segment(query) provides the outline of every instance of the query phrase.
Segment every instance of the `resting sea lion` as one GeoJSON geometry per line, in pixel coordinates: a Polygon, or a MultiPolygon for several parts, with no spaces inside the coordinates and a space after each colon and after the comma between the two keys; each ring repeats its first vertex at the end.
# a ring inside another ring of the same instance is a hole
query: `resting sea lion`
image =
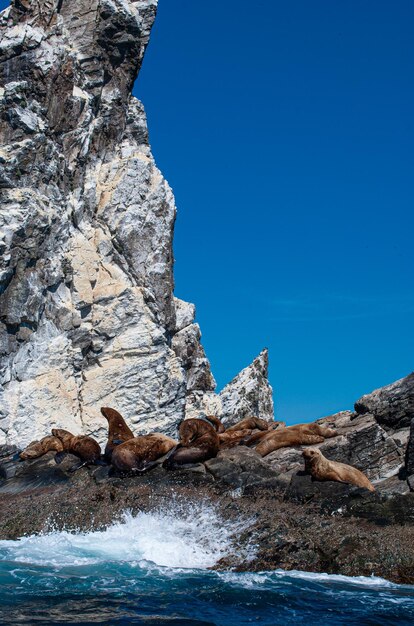
{"type": "Polygon", "coordinates": [[[261,431],[265,431],[272,427],[270,423],[260,418],[254,417],[256,416],[252,416],[243,419],[238,422],[230,427],[226,428],[226,432],[240,431],[246,429],[255,430],[253,429],[258,429],[261,431]]]}
{"type": "Polygon", "coordinates": [[[220,449],[226,449],[231,448],[237,446],[240,442],[251,434],[252,430],[250,429],[242,429],[244,430],[229,431],[219,434],[220,449]]]}
{"type": "Polygon", "coordinates": [[[181,465],[201,462],[216,456],[220,448],[220,442],[219,435],[210,423],[201,419],[190,418],[180,423],[179,432],[180,441],[178,445],[164,462],[162,466],[168,469],[172,469],[181,465]]]}
{"type": "Polygon", "coordinates": [[[329,438],[334,437],[338,435],[337,431],[328,427],[322,426],[314,422],[312,423],[305,423],[293,425],[287,428],[294,430],[298,430],[302,432],[315,434],[325,438],[329,438]]]}
{"type": "Polygon", "coordinates": [[[61,440],[56,437],[50,435],[45,437],[40,440],[32,441],[21,453],[20,451],[19,457],[21,460],[25,460],[38,458],[46,454],[47,452],[52,451],[61,452],[64,448],[61,440]]]}
{"type": "Polygon", "coordinates": [[[335,430],[321,426],[315,423],[302,424],[281,428],[267,432],[262,432],[254,433],[242,443],[249,446],[258,444],[255,449],[261,456],[265,456],[271,452],[284,447],[299,445],[307,445],[321,443],[327,438],[335,436],[338,434],[335,430]]]}
{"type": "Polygon", "coordinates": [[[348,483],[365,488],[372,492],[376,490],[367,477],[359,470],[349,465],[339,462],[331,461],[326,458],[319,449],[311,448],[303,450],[303,454],[305,461],[305,468],[316,480],[323,481],[335,481],[344,483],[348,483]]]}
{"type": "Polygon", "coordinates": [[[151,433],[153,434],[135,437],[115,447],[112,452],[111,463],[113,467],[122,472],[143,472],[148,470],[155,466],[160,458],[164,456],[171,450],[177,446],[177,442],[173,439],[160,433],[151,433]]]}
{"type": "Polygon", "coordinates": [[[134,434],[128,426],[120,413],[114,409],[107,407],[103,407],[100,409],[102,414],[108,421],[108,440],[106,445],[104,454],[105,458],[108,462],[110,461],[113,449],[118,445],[130,439],[134,438],[134,434]]]}
{"type": "Polygon", "coordinates": [[[88,464],[104,464],[101,460],[101,450],[99,444],[91,437],[83,435],[76,436],[69,432],[63,429],[52,429],[52,435],[60,440],[63,445],[63,451],[58,452],[55,457],[55,462],[60,463],[66,454],[71,454],[76,456],[80,459],[80,463],[72,467],[69,471],[74,471],[88,464]]]}

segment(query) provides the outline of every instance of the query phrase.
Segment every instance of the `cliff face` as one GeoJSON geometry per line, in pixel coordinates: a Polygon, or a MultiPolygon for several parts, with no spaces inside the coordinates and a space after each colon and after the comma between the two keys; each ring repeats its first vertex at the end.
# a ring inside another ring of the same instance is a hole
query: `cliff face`
{"type": "MultiPolygon", "coordinates": [[[[172,240],[176,210],[172,191],[154,163],[149,145],[145,114],[142,104],[130,94],[142,61],[156,13],[157,0],[15,0],[0,16],[0,251],[0,369],[1,383],[0,414],[0,443],[26,443],[57,425],[77,432],[84,431],[102,437],[106,428],[98,407],[112,404],[125,414],[137,430],[156,429],[171,433],[188,408],[190,415],[204,411],[207,397],[226,416],[226,405],[214,394],[215,382],[200,342],[200,328],[194,323],[195,307],[174,297],[172,240]]],[[[235,381],[226,392],[242,413],[263,407],[263,417],[272,417],[272,393],[267,381],[267,353],[262,353],[244,381],[235,381]],[[246,386],[254,389],[245,403],[246,386]]]]}

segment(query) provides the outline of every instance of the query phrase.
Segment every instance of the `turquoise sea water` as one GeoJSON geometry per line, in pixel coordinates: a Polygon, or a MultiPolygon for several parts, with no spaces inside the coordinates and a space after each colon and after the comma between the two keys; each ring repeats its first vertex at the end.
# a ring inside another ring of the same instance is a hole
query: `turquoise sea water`
{"type": "MultiPolygon", "coordinates": [[[[182,511],[172,508],[154,513],[142,513],[134,517],[128,514],[119,522],[102,532],[77,533],[73,532],[51,532],[18,540],[0,542],[0,624],[101,624],[198,625],[207,624],[240,626],[246,624],[279,625],[295,624],[320,625],[414,625],[414,587],[396,585],[379,578],[351,578],[308,573],[279,571],[255,573],[218,572],[208,569],[232,549],[232,529],[226,526],[211,507],[207,505],[182,511]]],[[[253,546],[244,556],[248,558],[254,554],[253,546]]]]}

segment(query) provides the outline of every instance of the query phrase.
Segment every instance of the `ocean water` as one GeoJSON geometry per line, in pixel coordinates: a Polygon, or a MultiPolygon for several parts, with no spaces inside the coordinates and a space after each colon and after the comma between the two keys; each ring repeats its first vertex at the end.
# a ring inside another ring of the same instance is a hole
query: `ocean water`
{"type": "MultiPolygon", "coordinates": [[[[273,571],[254,573],[217,572],[210,569],[219,559],[232,551],[232,534],[246,525],[242,520],[238,529],[223,522],[208,503],[196,506],[171,505],[166,509],[134,516],[126,512],[124,518],[104,531],[83,533],[66,531],[53,531],[12,541],[0,541],[0,624],[18,626],[22,624],[94,624],[119,625],[142,624],[153,625],[228,625],[241,626],[245,624],[278,625],[301,624],[312,625],[414,625],[414,587],[396,585],[379,578],[357,578],[300,572],[273,571]]],[[[243,556],[247,559],[253,557],[255,548],[253,544],[243,556]]]]}

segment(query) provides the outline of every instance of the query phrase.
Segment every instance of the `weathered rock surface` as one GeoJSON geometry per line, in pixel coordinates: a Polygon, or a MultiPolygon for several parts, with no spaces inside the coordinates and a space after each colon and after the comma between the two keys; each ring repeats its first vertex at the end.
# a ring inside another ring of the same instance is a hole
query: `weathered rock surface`
{"type": "MultiPolygon", "coordinates": [[[[200,399],[214,391],[215,382],[200,342],[200,328],[194,323],[195,307],[174,297],[172,241],[176,211],[172,190],[155,165],[149,146],[144,106],[130,94],[140,68],[156,12],[157,0],[80,0],[76,2],[15,0],[0,15],[0,320],[0,442],[25,444],[58,426],[104,438],[105,424],[98,410],[101,405],[114,406],[124,413],[136,431],[161,430],[170,433],[184,416],[188,393],[194,393],[200,399]]],[[[256,408],[270,415],[271,398],[263,398],[263,372],[255,367],[245,384],[251,385],[256,374],[260,377],[256,408]]],[[[253,395],[240,384],[234,393],[253,395]]]]}
{"type": "Polygon", "coordinates": [[[409,439],[407,447],[406,456],[406,472],[408,476],[414,476],[414,417],[411,421],[409,439]]]}
{"type": "Polygon", "coordinates": [[[211,414],[219,416],[225,425],[229,426],[248,416],[255,415],[270,422],[274,419],[273,396],[272,389],[268,381],[268,352],[265,348],[249,366],[245,368],[218,394],[211,392],[203,393],[196,390],[190,391],[187,397],[186,408],[186,417],[197,417],[211,414]]]}
{"type": "Polygon", "coordinates": [[[414,372],[406,377],[362,397],[355,404],[355,411],[359,414],[372,414],[375,418],[377,422],[385,428],[395,430],[409,427],[412,419],[414,418],[414,372]]]}
{"type": "Polygon", "coordinates": [[[255,451],[245,447],[236,447],[231,449],[220,451],[216,457],[205,462],[206,469],[218,480],[236,489],[240,489],[241,493],[247,493],[262,488],[279,488],[280,486],[277,472],[270,468],[255,451]]]}

